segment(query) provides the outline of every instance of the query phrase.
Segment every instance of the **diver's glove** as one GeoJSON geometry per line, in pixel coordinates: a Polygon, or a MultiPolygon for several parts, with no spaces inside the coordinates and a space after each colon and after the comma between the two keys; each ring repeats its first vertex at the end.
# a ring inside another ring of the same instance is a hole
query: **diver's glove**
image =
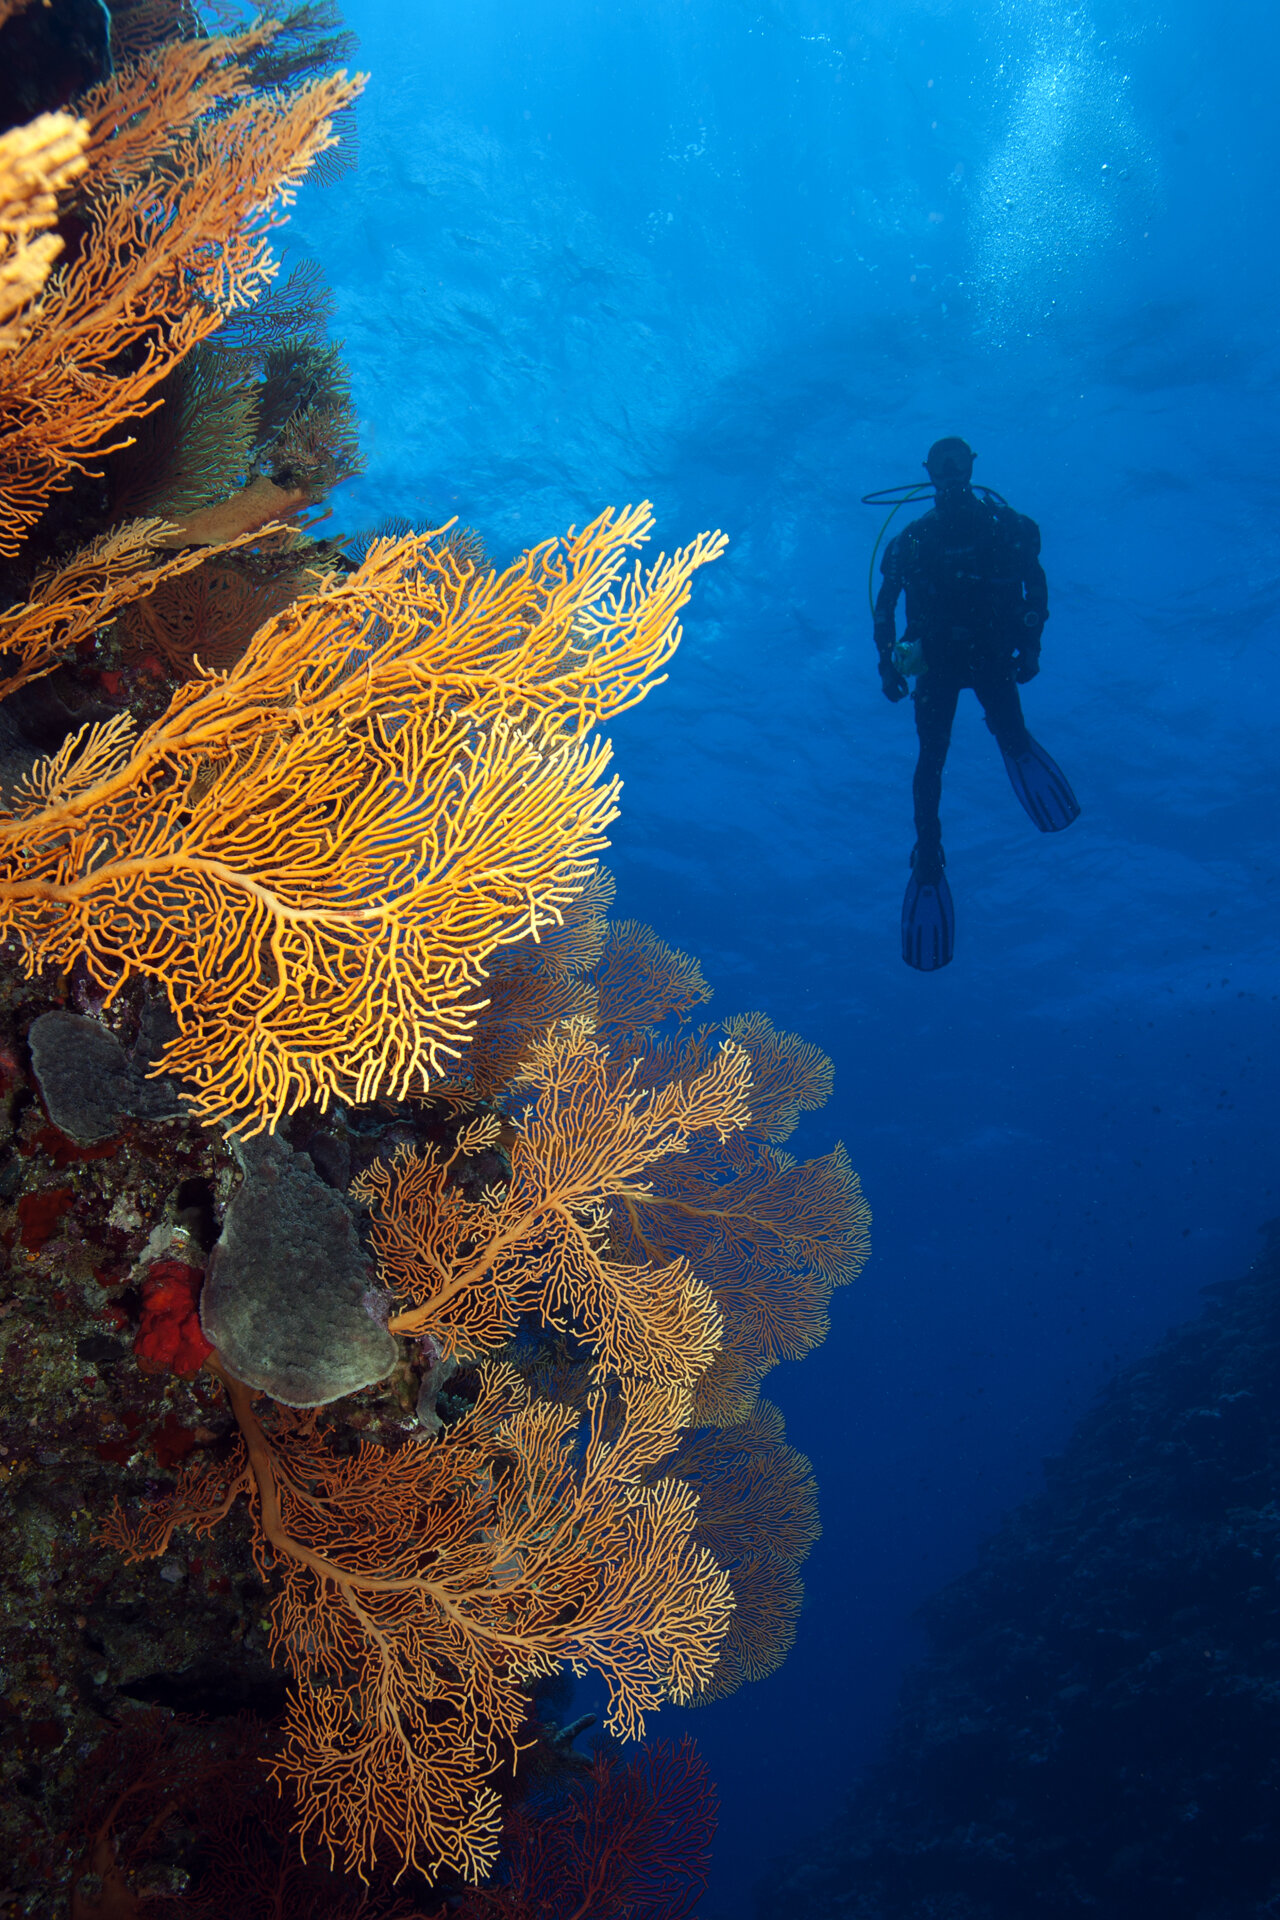
{"type": "Polygon", "coordinates": [[[882,689],[886,698],[894,703],[901,701],[909,692],[908,682],[904,676],[894,665],[890,656],[881,656],[879,670],[882,689]]]}

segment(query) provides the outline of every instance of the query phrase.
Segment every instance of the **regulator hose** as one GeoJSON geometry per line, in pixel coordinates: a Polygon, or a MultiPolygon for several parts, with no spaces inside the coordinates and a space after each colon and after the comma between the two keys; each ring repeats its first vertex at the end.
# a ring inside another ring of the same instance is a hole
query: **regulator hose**
{"type": "MultiPolygon", "coordinates": [[[[873,618],[875,610],[875,567],[882,543],[892,521],[902,506],[927,498],[936,496],[931,482],[907,483],[873,492],[861,497],[861,504],[877,506],[891,504],[891,510],[881,526],[872,551],[868,575],[868,599],[873,618]]],[[[990,487],[979,486],[971,489],[988,501],[994,501],[1006,508],[1009,504],[1003,496],[990,487]]]]}

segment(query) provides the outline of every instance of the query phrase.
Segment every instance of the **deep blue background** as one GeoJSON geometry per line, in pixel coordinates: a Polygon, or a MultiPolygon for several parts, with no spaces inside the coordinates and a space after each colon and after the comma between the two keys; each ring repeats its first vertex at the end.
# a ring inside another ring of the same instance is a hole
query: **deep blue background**
{"type": "Polygon", "coordinates": [[[826,1813],[879,1736],[914,1635],[910,1611],[1023,1493],[1107,1372],[1193,1308],[1198,1287],[1242,1269],[1275,1200],[1277,586],[1275,72],[1280,36],[1270,0],[1070,5],[1047,0],[467,0],[345,0],[373,79],[362,106],[360,173],[303,197],[289,240],[322,258],[336,290],[370,461],[338,507],[351,529],[390,513],[474,523],[500,559],[615,502],[652,497],[665,543],[723,525],[731,553],[701,578],[671,682],[612,730],[627,789],[612,856],[623,911],[700,955],[724,1013],[759,1006],[831,1051],[837,1097],[800,1137],[805,1151],[845,1138],[874,1208],[874,1255],[821,1352],[770,1382],[822,1484],[825,1535],[813,1557],[798,1648],[779,1676],[693,1719],[720,1783],[724,1811],[708,1918],[744,1914],[757,1872],[826,1813]],[[959,951],[945,974],[913,975],[897,956],[897,918],[910,843],[911,715],[882,701],[870,641],[865,572],[879,516],[857,504],[862,491],[918,476],[927,444],[959,432],[980,450],[977,475],[1041,522],[1053,613],[1027,717],[1076,785],[1086,811],[1068,835],[1041,839],[1019,811],[972,699],[961,708],[943,802],[959,951]]]}

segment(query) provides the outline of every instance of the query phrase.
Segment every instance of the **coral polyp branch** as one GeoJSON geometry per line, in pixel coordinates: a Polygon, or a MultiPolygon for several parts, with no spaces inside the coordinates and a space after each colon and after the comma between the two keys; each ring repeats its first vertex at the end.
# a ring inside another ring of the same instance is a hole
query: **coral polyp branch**
{"type": "MultiPolygon", "coordinates": [[[[13,1564],[48,1616],[47,1652],[11,1664],[48,1779],[42,1843],[76,1822],[45,1816],[77,1795],[69,1719],[100,1727],[126,1689],[114,1628],[136,1605],[85,1547],[162,1563],[135,1583],[167,1649],[154,1674],[195,1706],[193,1650],[211,1647],[279,1715],[260,1627],[289,1683],[283,1723],[220,1734],[159,1712],[122,1727],[87,1773],[72,1913],[303,1911],[408,1920],[415,1872],[457,1920],[684,1920],[705,1880],[715,1805],[689,1745],[622,1762],[572,1751],[590,1715],[551,1725],[552,1690],[598,1675],[613,1736],[635,1740],[663,1704],[708,1701],[774,1669],[792,1641],[817,1514],[810,1468],[756,1394],[764,1371],[822,1338],[830,1294],[865,1257],[865,1209],[842,1151],[798,1167],[779,1145],[831,1089],[826,1055],[757,1015],[691,1029],[710,990],[697,962],[634,922],[608,923],[614,885],[598,864],[619,799],[603,725],[663,682],[696,571],[726,546],[716,531],[648,562],[649,504],[612,509],[498,567],[467,527],[322,540],[300,519],[361,465],[349,381],[314,267],[274,291],[273,235],[304,177],[338,148],[361,79],[317,74],[349,44],[329,0],[209,38],[188,0],[112,0],[77,72],[111,77],[0,141],[0,565],[15,604],[0,612],[0,760],[0,941],[30,981],[1,980],[0,1115],[8,1140],[4,1229],[23,1312],[4,1324],[26,1452],[0,1465],[25,1544],[13,1564]],[[77,1501],[122,1495],[92,1544],[45,1442],[53,1418],[75,1449],[77,1501]]],[[[66,99],[61,51],[32,107],[66,99]]]]}
{"type": "Polygon", "coordinates": [[[560,1804],[515,1815],[504,1838],[508,1863],[504,1885],[463,1897],[457,1920],[585,1920],[592,1915],[626,1915],[628,1920],[683,1920],[694,1911],[706,1882],[717,1811],[715,1795],[704,1763],[687,1735],[678,1747],[657,1741],[626,1761],[597,1753],[587,1780],[573,1783],[560,1804]]]}

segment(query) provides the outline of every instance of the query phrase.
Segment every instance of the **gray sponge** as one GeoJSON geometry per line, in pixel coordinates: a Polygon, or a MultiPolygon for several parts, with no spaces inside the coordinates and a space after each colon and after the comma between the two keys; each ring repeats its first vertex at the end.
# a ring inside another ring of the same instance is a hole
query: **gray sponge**
{"type": "Polygon", "coordinates": [[[323,1406],[385,1377],[397,1361],[398,1345],[374,1316],[382,1299],[346,1202],[316,1176],[311,1160],[271,1135],[232,1143],[245,1175],[227,1209],[221,1236],[211,1255],[200,1303],[202,1329],[236,1377],[288,1406],[323,1406]]]}
{"type": "Polygon", "coordinates": [[[175,1079],[148,1080],[145,1071],[167,1037],[145,1018],[134,1053],[128,1054],[114,1034],[96,1020],[67,1011],[53,1011],[40,1015],[30,1026],[28,1037],[34,1071],[49,1117],[57,1128],[82,1145],[94,1144],[119,1134],[125,1118],[166,1119],[189,1114],[175,1079]]]}

